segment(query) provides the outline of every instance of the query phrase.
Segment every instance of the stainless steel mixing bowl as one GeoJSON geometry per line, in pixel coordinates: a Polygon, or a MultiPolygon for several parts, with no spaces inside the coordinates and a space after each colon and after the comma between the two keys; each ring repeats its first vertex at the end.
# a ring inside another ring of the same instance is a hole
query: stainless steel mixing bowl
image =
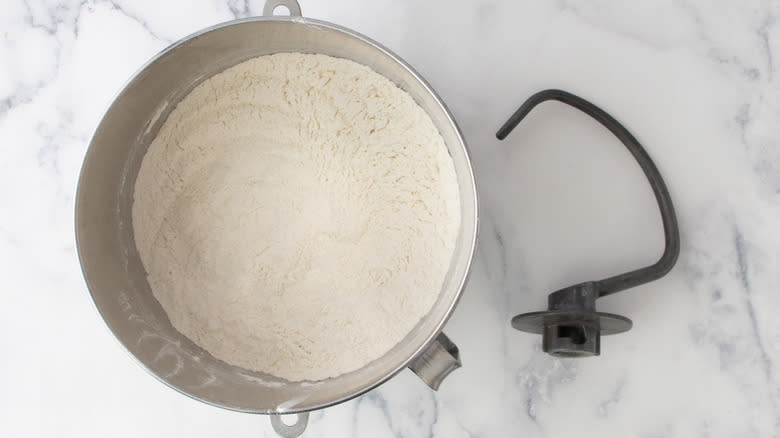
{"type": "Polygon", "coordinates": [[[460,365],[456,347],[439,332],[453,310],[465,284],[474,251],[477,232],[477,202],[475,185],[466,145],[451,114],[429,85],[407,64],[381,45],[355,32],[330,23],[300,17],[300,9],[294,0],[273,1],[266,4],[266,16],[233,21],[199,31],[164,50],[145,65],[117,96],[94,133],[82,167],[76,199],[76,239],[82,269],[92,297],[105,322],[124,347],[155,377],[178,391],[212,405],[245,412],[271,414],[276,431],[291,437],[304,431],[307,415],[300,415],[297,426],[284,426],[277,415],[284,413],[303,413],[345,401],[377,386],[408,365],[434,389],[448,372],[460,365]],[[453,258],[438,300],[417,327],[388,353],[359,370],[335,378],[314,382],[290,382],[227,364],[215,358],[175,330],[151,292],[134,243],[131,210],[135,180],[144,154],[159,128],[175,105],[204,79],[250,58],[280,52],[319,53],[348,59],[369,66],[408,92],[432,119],[444,139],[455,165],[460,193],[462,221],[453,258]],[[280,3],[288,7],[292,16],[271,16],[271,12],[280,3]]]}

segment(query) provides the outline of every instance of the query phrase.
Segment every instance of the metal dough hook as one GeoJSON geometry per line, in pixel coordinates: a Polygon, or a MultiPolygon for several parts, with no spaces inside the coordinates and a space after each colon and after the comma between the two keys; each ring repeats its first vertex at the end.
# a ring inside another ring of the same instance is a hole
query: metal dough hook
{"type": "Polygon", "coordinates": [[[557,100],[580,110],[600,123],[616,136],[626,147],[638,163],[649,181],[661,213],[665,239],[665,248],[663,254],[655,264],[601,280],[584,282],[551,293],[548,298],[548,310],[517,315],[512,320],[512,325],[516,330],[543,335],[543,350],[552,355],[562,357],[580,357],[600,355],[600,336],[628,331],[632,326],[630,319],[619,315],[596,311],[595,302],[597,298],[625,290],[661,278],[671,270],[678,258],[680,247],[679,232],[674,208],[666,186],[661,175],[648,154],[635,137],[623,126],[606,112],[586,100],[565,91],[551,89],[536,93],[525,102],[496,133],[497,139],[502,140],[540,103],[550,100],[557,100]]]}

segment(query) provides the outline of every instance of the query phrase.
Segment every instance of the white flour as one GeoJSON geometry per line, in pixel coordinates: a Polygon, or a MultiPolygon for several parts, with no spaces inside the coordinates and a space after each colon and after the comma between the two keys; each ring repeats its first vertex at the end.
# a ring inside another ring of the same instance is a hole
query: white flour
{"type": "Polygon", "coordinates": [[[229,363],[291,380],[318,380],[356,370],[390,350],[427,313],[438,296],[449,265],[460,220],[458,190],[453,165],[443,141],[427,114],[404,92],[387,79],[358,63],[321,55],[280,54],[251,59],[209,79],[193,90],[170,114],[145,156],[136,181],[132,214],[136,244],[154,294],[177,329],[213,355],[229,363]]]}

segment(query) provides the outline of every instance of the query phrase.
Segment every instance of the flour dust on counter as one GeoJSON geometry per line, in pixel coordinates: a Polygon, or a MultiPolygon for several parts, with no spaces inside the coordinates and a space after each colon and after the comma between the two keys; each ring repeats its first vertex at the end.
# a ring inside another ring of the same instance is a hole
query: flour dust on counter
{"type": "Polygon", "coordinates": [[[450,264],[460,220],[458,190],[453,163],[442,139],[426,112],[407,94],[383,76],[356,62],[320,55],[286,53],[257,57],[235,66],[203,82],[178,104],[161,128],[144,157],[135,188],[132,214],[136,243],[153,292],[176,329],[222,361],[290,380],[320,380],[353,371],[382,356],[409,333],[436,301],[450,264]]]}

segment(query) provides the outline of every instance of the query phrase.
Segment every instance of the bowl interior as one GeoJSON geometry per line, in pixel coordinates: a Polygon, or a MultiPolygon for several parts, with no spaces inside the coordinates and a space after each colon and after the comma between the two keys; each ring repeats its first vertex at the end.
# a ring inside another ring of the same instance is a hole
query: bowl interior
{"type": "Polygon", "coordinates": [[[465,281],[473,254],[476,235],[476,193],[467,151],[457,127],[444,106],[424,82],[398,58],[366,38],[338,26],[309,19],[276,17],[241,20],[213,27],[185,39],[161,53],[141,70],[118,96],[95,132],[82,168],[76,202],[76,229],[78,250],[85,278],[96,305],[111,330],[130,353],[155,376],[172,387],[199,400],[222,407],[241,411],[263,413],[297,412],[319,408],[351,398],[379,384],[401,369],[438,333],[457,301],[465,281]],[[462,221],[451,266],[438,299],[431,311],[402,342],[381,358],[354,372],[318,382],[291,382],[233,366],[216,359],[175,330],[151,292],[134,243],[131,213],[135,180],[144,154],[168,114],[183,97],[204,79],[252,57],[279,52],[319,53],[349,59],[371,67],[409,93],[428,113],[444,139],[454,162],[460,189],[462,221]]]}

